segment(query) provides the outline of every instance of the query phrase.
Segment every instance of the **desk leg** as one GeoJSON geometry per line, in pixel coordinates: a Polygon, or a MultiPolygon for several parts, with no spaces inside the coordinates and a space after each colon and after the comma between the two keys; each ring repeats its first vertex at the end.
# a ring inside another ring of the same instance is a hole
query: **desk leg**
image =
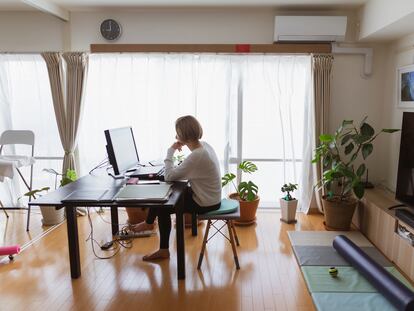
{"type": "Polygon", "coordinates": [[[184,194],[182,194],[177,207],[176,208],[176,231],[177,253],[177,265],[178,279],[185,279],[185,256],[184,233],[184,212],[183,214],[184,206],[184,194]]]}
{"type": "Polygon", "coordinates": [[[111,217],[112,231],[112,235],[117,235],[119,232],[119,223],[118,212],[118,208],[116,207],[111,207],[111,217]]]}
{"type": "Polygon", "coordinates": [[[76,207],[66,207],[67,227],[68,239],[69,253],[70,263],[71,277],[74,279],[79,278],[81,275],[80,252],[79,247],[78,233],[77,216],[76,207]]]}

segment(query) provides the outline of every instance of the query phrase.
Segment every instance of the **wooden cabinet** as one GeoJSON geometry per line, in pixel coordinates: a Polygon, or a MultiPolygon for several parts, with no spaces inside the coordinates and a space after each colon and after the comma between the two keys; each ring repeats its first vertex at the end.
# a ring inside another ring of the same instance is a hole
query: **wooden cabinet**
{"type": "Polygon", "coordinates": [[[411,243],[401,237],[397,233],[397,226],[401,225],[414,234],[414,229],[399,220],[395,217],[395,210],[389,210],[388,208],[399,203],[394,200],[394,194],[386,189],[378,188],[373,189],[367,189],[364,198],[356,209],[353,219],[353,223],[371,242],[407,276],[414,282],[414,248],[411,243]]]}

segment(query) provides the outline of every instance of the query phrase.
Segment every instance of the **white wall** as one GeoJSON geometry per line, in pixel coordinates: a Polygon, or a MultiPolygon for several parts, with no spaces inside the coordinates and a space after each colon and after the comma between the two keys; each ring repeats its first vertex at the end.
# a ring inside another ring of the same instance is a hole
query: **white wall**
{"type": "MultiPolygon", "coordinates": [[[[385,81],[383,114],[384,116],[384,125],[396,128],[401,128],[402,118],[403,111],[414,111],[414,109],[405,109],[397,108],[397,88],[396,84],[397,74],[397,68],[404,66],[414,64],[414,34],[412,34],[392,43],[387,50],[387,57],[385,81]]],[[[396,186],[400,141],[400,133],[387,137],[385,143],[386,147],[386,161],[385,166],[387,169],[385,179],[386,177],[384,184],[392,190],[395,190],[396,186]]]]}
{"type": "MultiPolygon", "coordinates": [[[[376,129],[380,129],[382,125],[383,89],[385,70],[383,64],[386,60],[386,48],[381,45],[371,45],[374,49],[374,55],[373,72],[372,76],[366,79],[362,78],[363,65],[364,59],[362,55],[335,55],[333,70],[332,90],[332,100],[329,113],[330,119],[329,126],[332,133],[341,125],[343,119],[355,120],[357,126],[364,116],[368,116],[368,122],[376,129]]],[[[381,137],[374,142],[374,151],[367,160],[367,166],[369,170],[369,179],[374,182],[381,182],[384,178],[383,164],[384,160],[384,150],[381,137]]]]}
{"type": "MultiPolygon", "coordinates": [[[[365,39],[371,37],[375,37],[375,34],[384,30],[384,28],[397,23],[404,17],[411,15],[414,11],[414,1],[410,0],[400,0],[396,1],[386,0],[370,0],[367,4],[362,7],[360,14],[360,21],[361,19],[359,39],[365,39]]],[[[412,25],[411,21],[410,25],[412,25]]]]}
{"type": "Polygon", "coordinates": [[[257,10],[253,10],[223,11],[211,10],[195,11],[189,10],[149,11],[102,13],[73,13],[71,17],[71,36],[72,50],[89,50],[89,45],[93,43],[107,43],[101,36],[99,31],[100,23],[107,18],[112,18],[120,22],[123,30],[122,37],[115,43],[244,43],[271,43],[273,38],[273,24],[274,14],[272,10],[257,10]]]}
{"type": "Polygon", "coordinates": [[[49,15],[38,12],[0,12],[0,51],[17,52],[59,51],[64,49],[64,34],[65,24],[61,21],[49,15]]]}

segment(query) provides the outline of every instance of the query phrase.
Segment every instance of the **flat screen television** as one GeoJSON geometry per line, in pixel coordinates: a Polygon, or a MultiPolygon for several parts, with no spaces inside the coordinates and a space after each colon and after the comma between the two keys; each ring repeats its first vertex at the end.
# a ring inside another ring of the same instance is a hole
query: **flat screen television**
{"type": "Polygon", "coordinates": [[[104,131],[107,144],[106,148],[107,148],[108,157],[109,161],[113,168],[115,175],[120,175],[131,169],[133,169],[137,167],[139,163],[139,159],[134,137],[133,132],[131,127],[124,127],[122,128],[109,129],[104,131]]]}
{"type": "Polygon", "coordinates": [[[397,181],[396,195],[396,199],[402,203],[410,207],[414,207],[414,112],[404,112],[403,115],[400,150],[398,170],[397,181]]]}

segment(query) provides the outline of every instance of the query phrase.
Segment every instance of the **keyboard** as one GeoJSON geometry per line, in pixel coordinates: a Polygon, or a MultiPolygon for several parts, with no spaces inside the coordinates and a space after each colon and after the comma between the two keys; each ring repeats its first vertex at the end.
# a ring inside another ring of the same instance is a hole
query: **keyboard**
{"type": "Polygon", "coordinates": [[[144,167],[140,167],[135,171],[128,174],[129,177],[136,177],[142,180],[154,180],[152,179],[164,181],[165,167],[161,167],[157,166],[158,167],[151,167],[153,166],[147,167],[148,166],[144,167]]]}

